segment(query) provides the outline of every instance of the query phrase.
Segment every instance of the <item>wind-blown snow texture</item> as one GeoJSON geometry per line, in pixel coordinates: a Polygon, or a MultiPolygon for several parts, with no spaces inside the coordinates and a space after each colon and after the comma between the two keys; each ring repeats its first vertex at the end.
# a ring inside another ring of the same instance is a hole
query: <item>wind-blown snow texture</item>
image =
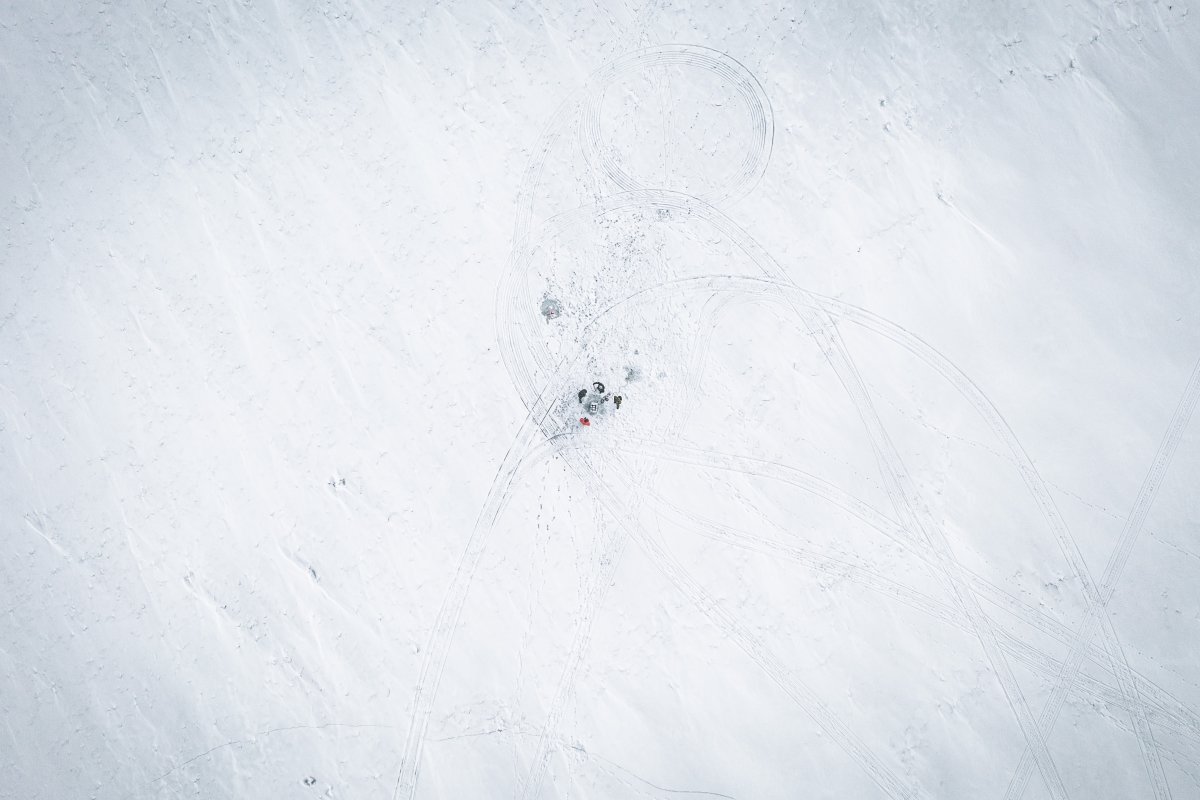
{"type": "Polygon", "coordinates": [[[1200,21],[1185,2],[1087,4],[721,4],[263,3],[5,3],[0,9],[0,690],[0,796],[16,798],[696,798],[1200,798],[1200,318],[1200,21]],[[582,424],[577,392],[596,381],[624,399],[582,424]]]}

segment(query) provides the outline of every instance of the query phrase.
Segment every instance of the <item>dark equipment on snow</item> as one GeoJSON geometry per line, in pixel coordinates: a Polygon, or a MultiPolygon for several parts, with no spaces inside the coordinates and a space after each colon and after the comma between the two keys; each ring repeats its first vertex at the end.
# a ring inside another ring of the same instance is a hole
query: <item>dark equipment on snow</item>
{"type": "MultiPolygon", "coordinates": [[[[581,389],[577,392],[578,402],[583,405],[587,413],[594,415],[604,414],[604,404],[611,400],[615,400],[615,406],[618,410],[623,399],[619,394],[615,396],[610,393],[605,393],[605,386],[602,382],[596,381],[592,383],[593,390],[581,389]]],[[[589,427],[591,423],[589,417],[581,417],[580,423],[589,427]]]]}

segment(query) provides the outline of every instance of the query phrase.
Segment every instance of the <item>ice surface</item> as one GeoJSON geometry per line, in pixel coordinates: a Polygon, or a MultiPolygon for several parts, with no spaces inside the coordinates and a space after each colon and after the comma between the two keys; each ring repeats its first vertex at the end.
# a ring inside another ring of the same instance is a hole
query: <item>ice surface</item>
{"type": "Polygon", "coordinates": [[[1200,798],[1200,438],[1192,412],[1200,395],[1200,31],[1188,3],[1008,4],[398,3],[7,3],[0,14],[0,618],[1,797],[40,800],[167,798],[739,798],[1200,798]],[[624,399],[581,427],[578,391],[596,381],[624,399]]]}

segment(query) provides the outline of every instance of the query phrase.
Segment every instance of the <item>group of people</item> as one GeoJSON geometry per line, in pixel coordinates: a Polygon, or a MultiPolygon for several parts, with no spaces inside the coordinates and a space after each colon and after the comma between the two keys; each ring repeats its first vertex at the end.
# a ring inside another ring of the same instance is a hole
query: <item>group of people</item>
{"type": "Polygon", "coordinates": [[[591,426],[591,416],[602,412],[605,403],[612,401],[616,409],[620,408],[623,399],[621,395],[616,395],[606,392],[606,386],[601,382],[597,381],[592,384],[592,390],[585,388],[580,390],[577,395],[578,400],[585,410],[585,415],[580,417],[580,424],[584,426],[591,426]]]}
{"type": "MultiPolygon", "coordinates": [[[[611,401],[616,409],[620,408],[623,399],[621,395],[614,395],[606,391],[606,386],[601,382],[597,381],[592,383],[592,389],[583,388],[579,390],[577,397],[579,402],[584,408],[585,414],[579,418],[580,425],[591,426],[591,415],[603,413],[604,405],[611,401]]],[[[543,296],[540,306],[540,311],[548,323],[562,315],[563,311],[562,304],[555,298],[548,295],[543,296]]]]}

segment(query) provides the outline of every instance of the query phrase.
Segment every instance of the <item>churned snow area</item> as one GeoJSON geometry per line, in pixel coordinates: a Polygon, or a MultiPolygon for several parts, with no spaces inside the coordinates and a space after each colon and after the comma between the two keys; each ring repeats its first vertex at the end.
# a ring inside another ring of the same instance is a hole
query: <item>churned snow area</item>
{"type": "Polygon", "coordinates": [[[22,800],[255,799],[1054,800],[1200,798],[1200,314],[1200,11],[1191,0],[1127,2],[589,2],[190,0],[67,3],[2,0],[0,25],[0,797],[22,800]]]}

